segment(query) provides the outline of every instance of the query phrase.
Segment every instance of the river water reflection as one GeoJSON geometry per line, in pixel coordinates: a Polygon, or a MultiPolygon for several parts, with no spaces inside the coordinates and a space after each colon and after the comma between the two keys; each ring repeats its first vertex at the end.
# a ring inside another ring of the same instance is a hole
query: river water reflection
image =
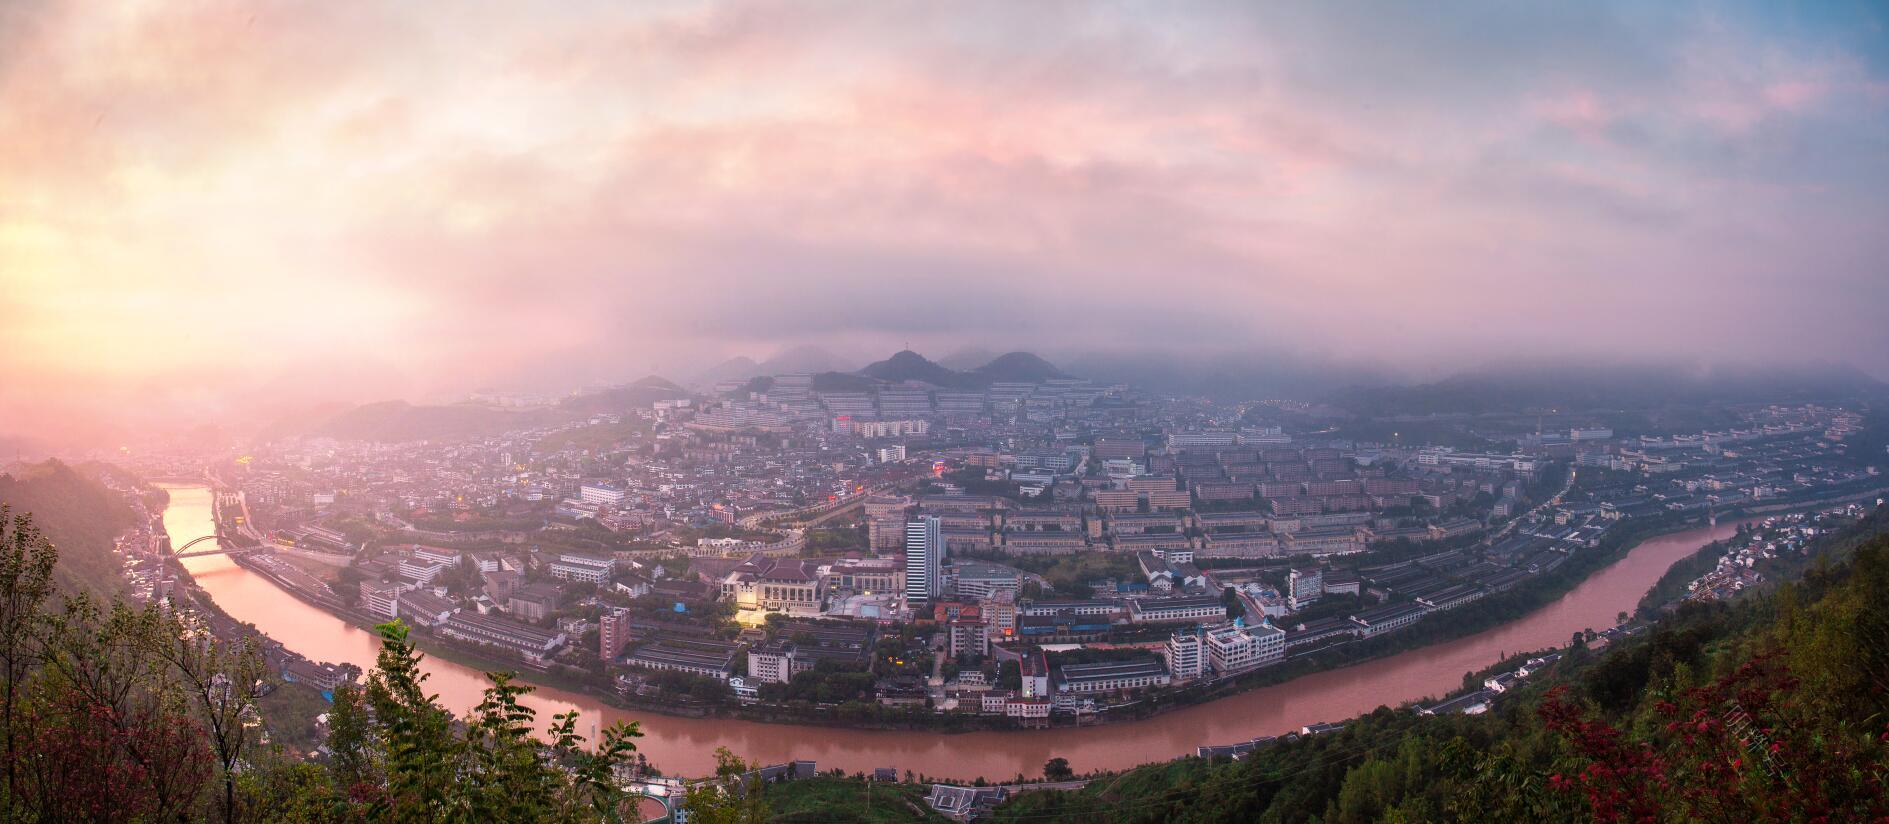
{"type": "MultiPolygon", "coordinates": [[[[1049,757],[1064,756],[1077,771],[1120,768],[1192,753],[1197,745],[1229,743],[1290,731],[1309,723],[1337,721],[1389,705],[1440,695],[1460,686],[1463,673],[1490,665],[1506,653],[1564,644],[1575,630],[1611,626],[1618,611],[1630,610],[1671,564],[1712,540],[1730,536],[1736,525],[1723,524],[1650,539],[1558,600],[1514,622],[1464,638],[1308,676],[1138,722],[1074,729],[953,734],[839,729],[631,713],[567,691],[542,687],[528,698],[543,720],[576,707],[587,721],[639,720],[644,734],[637,746],[657,767],[671,774],[702,775],[713,772],[713,749],[723,745],[753,762],[776,763],[791,759],[814,759],[822,768],[841,767],[850,772],[884,766],[937,776],[1002,778],[1038,774],[1049,757]]],[[[371,668],[379,647],[376,636],[299,600],[221,555],[184,560],[194,577],[224,610],[310,658],[371,668]]],[[[172,498],[163,520],[175,544],[213,532],[210,489],[200,485],[165,485],[172,498]]],[[[429,656],[423,666],[443,706],[462,714],[476,704],[487,681],[479,670],[429,656]]],[[[579,724],[588,736],[593,723],[579,724]]]]}

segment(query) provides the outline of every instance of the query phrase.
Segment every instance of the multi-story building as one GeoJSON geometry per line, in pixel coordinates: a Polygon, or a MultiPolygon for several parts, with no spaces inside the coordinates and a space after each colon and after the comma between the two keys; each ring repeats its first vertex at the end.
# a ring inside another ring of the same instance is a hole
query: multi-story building
{"type": "Polygon", "coordinates": [[[1091,616],[1112,618],[1120,614],[1121,608],[1116,602],[1103,600],[1092,600],[1031,599],[1021,602],[1019,606],[1019,615],[1028,616],[1091,616]]]}
{"type": "Polygon", "coordinates": [[[456,550],[414,544],[411,548],[411,557],[418,561],[434,563],[449,567],[457,566],[460,559],[461,553],[456,550]]]}
{"type": "Polygon", "coordinates": [[[596,584],[600,584],[608,581],[615,568],[615,557],[573,552],[561,552],[547,567],[547,571],[553,578],[596,584]]]}
{"type": "Polygon", "coordinates": [[[1176,598],[1138,598],[1129,600],[1129,619],[1131,623],[1166,623],[1217,620],[1226,618],[1226,608],[1218,596],[1195,596],[1176,598]]]}
{"type": "Polygon", "coordinates": [[[864,504],[864,514],[868,524],[869,545],[874,550],[898,549],[903,545],[904,530],[911,501],[906,498],[871,497],[864,504]]]}
{"type": "Polygon", "coordinates": [[[908,607],[915,609],[925,606],[940,593],[942,585],[942,562],[945,551],[941,519],[935,516],[925,516],[907,523],[905,545],[905,593],[908,607]]]}
{"type": "Polygon", "coordinates": [[[1368,610],[1350,617],[1351,622],[1357,625],[1363,637],[1369,638],[1407,626],[1423,618],[1427,611],[1422,605],[1407,604],[1393,604],[1368,610]]]}
{"type": "Polygon", "coordinates": [[[1059,668],[1059,690],[1072,693],[1098,693],[1168,686],[1172,679],[1164,663],[1155,657],[1137,660],[1065,665],[1059,668]]]}
{"type": "Polygon", "coordinates": [[[728,679],[734,656],[739,649],[736,645],[704,640],[691,640],[666,638],[640,646],[626,658],[626,663],[650,669],[679,671],[724,680],[728,679]]]}
{"type": "Polygon", "coordinates": [[[522,620],[533,622],[540,621],[558,609],[563,596],[563,590],[556,585],[545,582],[523,585],[512,592],[507,601],[508,612],[522,620]]]}
{"type": "Polygon", "coordinates": [[[1237,673],[1283,660],[1286,646],[1284,631],[1270,625],[1240,626],[1234,622],[1208,628],[1204,634],[1208,660],[1214,671],[1221,673],[1237,673]]]}
{"type": "Polygon", "coordinates": [[[1088,541],[1079,533],[1055,532],[1005,532],[1003,538],[1005,551],[1022,555],[1063,555],[1072,554],[1088,548],[1088,541]]]}
{"type": "Polygon", "coordinates": [[[398,600],[401,593],[413,588],[412,585],[400,582],[368,581],[360,584],[361,606],[371,614],[390,619],[398,617],[398,600]]]}
{"type": "Polygon", "coordinates": [[[756,555],[727,574],[721,581],[722,597],[741,609],[746,609],[804,615],[818,614],[824,606],[827,579],[810,562],[797,559],[772,558],[756,555]]]}
{"type": "Polygon", "coordinates": [[[981,617],[963,617],[947,623],[948,653],[953,658],[969,655],[981,657],[989,655],[990,627],[981,617]]]}
{"type": "Polygon", "coordinates": [[[1231,447],[1238,442],[1239,437],[1236,433],[1221,431],[1202,431],[1198,432],[1180,432],[1168,434],[1168,449],[1173,450],[1196,448],[1231,447]]]}
{"type": "Polygon", "coordinates": [[[1362,551],[1364,545],[1357,534],[1357,530],[1352,528],[1325,528],[1300,530],[1288,536],[1284,548],[1291,553],[1317,555],[1344,554],[1362,551]]]}
{"type": "Polygon", "coordinates": [[[414,589],[401,593],[399,597],[398,611],[401,618],[416,626],[425,627],[433,627],[446,621],[458,608],[455,604],[427,590],[414,589]]]}
{"type": "Polygon", "coordinates": [[[899,592],[903,590],[903,569],[895,559],[856,559],[836,562],[826,569],[827,590],[843,590],[866,593],[880,593],[899,592]]]}
{"type": "Polygon", "coordinates": [[[626,500],[627,492],[622,488],[608,483],[585,483],[579,486],[579,499],[583,502],[601,506],[620,506],[626,500]]]}
{"type": "Polygon", "coordinates": [[[630,639],[631,631],[631,614],[628,610],[619,608],[606,610],[600,617],[599,630],[600,657],[606,661],[612,661],[620,655],[630,639]]]}
{"type": "Polygon", "coordinates": [[[990,597],[995,591],[1019,592],[1021,585],[1021,577],[1017,570],[995,564],[962,562],[955,565],[950,576],[955,582],[956,593],[961,597],[981,599],[990,597]]]}
{"type": "Polygon", "coordinates": [[[498,646],[512,651],[532,662],[543,662],[567,641],[567,635],[562,632],[546,630],[498,617],[457,611],[437,628],[441,634],[473,642],[498,646]]]}
{"type": "Polygon", "coordinates": [[[1322,597],[1324,592],[1322,567],[1313,566],[1309,567],[1294,567],[1289,573],[1289,594],[1294,610],[1302,609],[1322,597]]]}
{"type": "Polygon", "coordinates": [[[1143,458],[1147,452],[1147,445],[1139,439],[1105,438],[1096,438],[1093,447],[1093,454],[1099,460],[1117,459],[1136,460],[1143,458]]]}
{"type": "MultiPolygon", "coordinates": [[[[785,639],[752,646],[747,653],[748,677],[752,683],[787,683],[798,670],[795,666],[798,662],[796,645],[785,639]]],[[[807,660],[806,664],[809,668],[813,662],[807,660]]]]}
{"type": "Polygon", "coordinates": [[[1020,692],[1024,698],[1048,698],[1050,694],[1050,672],[1045,653],[1039,648],[1031,648],[1021,654],[1019,663],[1020,669],[1020,692]]]}
{"type": "Polygon", "coordinates": [[[498,569],[484,574],[484,591],[494,602],[501,603],[508,601],[511,595],[525,583],[522,574],[515,570],[505,569],[498,569]]]}
{"type": "Polygon", "coordinates": [[[401,560],[398,565],[398,572],[403,577],[423,585],[430,585],[445,568],[444,564],[410,557],[401,560]]]}
{"type": "Polygon", "coordinates": [[[1014,635],[1018,615],[1017,606],[1014,593],[999,591],[979,603],[986,622],[992,627],[992,636],[1007,638],[1014,635]]]}
{"type": "Polygon", "coordinates": [[[1145,494],[1150,510],[1189,510],[1192,506],[1192,494],[1185,490],[1172,490],[1170,491],[1151,491],[1145,494]]]}
{"type": "Polygon", "coordinates": [[[1163,649],[1163,655],[1172,678],[1178,681],[1193,680],[1203,675],[1206,662],[1201,636],[1198,632],[1191,629],[1174,632],[1163,649]]]}
{"type": "Polygon", "coordinates": [[[847,420],[846,425],[851,432],[859,437],[869,439],[923,435],[929,432],[929,422],[922,419],[890,420],[863,420],[854,418],[847,420]]]}

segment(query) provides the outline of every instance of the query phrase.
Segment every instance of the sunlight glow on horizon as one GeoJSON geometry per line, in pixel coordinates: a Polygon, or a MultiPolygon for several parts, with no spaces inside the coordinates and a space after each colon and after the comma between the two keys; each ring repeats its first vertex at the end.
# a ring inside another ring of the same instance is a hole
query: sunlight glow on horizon
{"type": "Polygon", "coordinates": [[[1079,349],[1147,345],[1321,353],[1418,369],[1555,350],[1602,355],[1839,358],[1884,375],[1889,239],[1889,57],[1877,11],[1828,8],[1590,6],[1577,9],[1254,9],[1238,3],[1155,10],[1129,5],[691,3],[639,8],[398,5],[24,2],[0,11],[0,414],[0,433],[252,411],[263,405],[447,394],[483,385],[559,385],[692,368],[808,342],[1079,349]],[[1794,330],[1789,336],[1755,336],[1735,318],[1794,330]]]}

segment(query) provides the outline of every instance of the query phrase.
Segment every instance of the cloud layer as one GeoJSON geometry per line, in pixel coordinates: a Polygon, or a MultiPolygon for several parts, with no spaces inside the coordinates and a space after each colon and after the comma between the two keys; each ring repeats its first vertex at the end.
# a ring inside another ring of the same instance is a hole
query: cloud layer
{"type": "Polygon", "coordinates": [[[1888,373],[1889,37],[1871,5],[1576,4],[1549,10],[1512,4],[1261,4],[777,2],[678,4],[28,3],[0,5],[0,416],[18,430],[139,410],[217,414],[266,398],[420,396],[486,384],[629,377],[807,341],[840,347],[1116,349],[1156,346],[1310,352],[1430,371],[1500,357],[1562,353],[1720,359],[1822,357],[1888,373]]]}

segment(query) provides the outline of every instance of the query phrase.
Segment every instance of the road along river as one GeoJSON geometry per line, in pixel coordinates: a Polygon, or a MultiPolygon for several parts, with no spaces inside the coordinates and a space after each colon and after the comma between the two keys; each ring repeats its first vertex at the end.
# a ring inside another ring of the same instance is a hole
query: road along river
{"type": "MultiPolygon", "coordinates": [[[[1460,687],[1462,674],[1491,665],[1504,654],[1565,644],[1574,631],[1612,626],[1619,611],[1630,611],[1668,567],[1712,540],[1730,537],[1736,526],[1728,523],[1650,538],[1558,600],[1514,622],[1470,636],[1300,678],[1136,722],[1040,731],[945,733],[845,729],[629,713],[588,696],[542,687],[528,698],[543,720],[574,708],[582,710],[580,729],[590,736],[594,721],[638,720],[644,733],[637,746],[657,767],[670,774],[698,776],[713,773],[713,750],[720,745],[761,764],[812,758],[823,768],[841,767],[850,772],[883,766],[954,778],[1035,776],[1050,757],[1065,757],[1077,771],[1121,768],[1193,753],[1197,745],[1231,743],[1295,730],[1308,723],[1340,721],[1388,705],[1438,696],[1460,687]]],[[[221,608],[309,658],[372,668],[379,646],[377,636],[296,598],[222,555],[185,559],[183,563],[221,608]]],[[[478,669],[429,656],[424,663],[428,687],[448,709],[463,714],[476,705],[487,681],[478,669]]],[[[172,497],[163,519],[175,542],[213,533],[211,491],[203,485],[164,485],[172,497]]]]}

